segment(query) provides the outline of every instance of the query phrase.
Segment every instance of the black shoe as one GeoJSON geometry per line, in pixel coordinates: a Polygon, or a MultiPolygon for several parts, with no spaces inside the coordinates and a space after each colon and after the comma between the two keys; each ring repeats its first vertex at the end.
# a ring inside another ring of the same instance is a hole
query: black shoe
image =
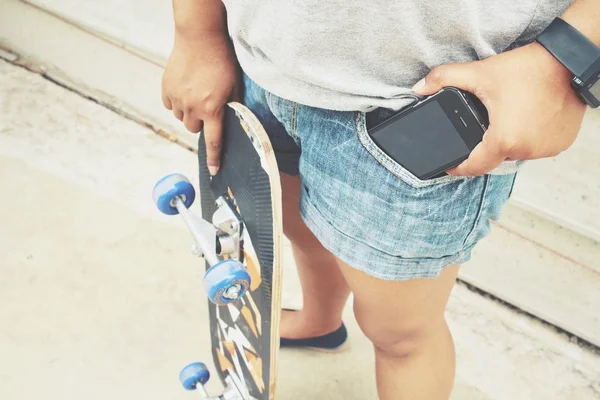
{"type": "Polygon", "coordinates": [[[280,347],[287,347],[306,348],[323,351],[329,351],[333,352],[341,350],[346,342],[348,337],[345,325],[343,324],[335,331],[322,336],[299,339],[294,339],[280,338],[280,347]]]}

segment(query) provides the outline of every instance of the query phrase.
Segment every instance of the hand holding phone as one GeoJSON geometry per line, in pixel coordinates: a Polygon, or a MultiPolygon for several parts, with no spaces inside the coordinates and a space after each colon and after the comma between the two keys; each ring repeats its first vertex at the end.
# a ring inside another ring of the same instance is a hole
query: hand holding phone
{"type": "Polygon", "coordinates": [[[445,171],[458,165],[468,158],[470,153],[481,140],[489,125],[487,108],[472,94],[453,87],[448,87],[437,93],[394,115],[371,129],[369,133],[376,145],[397,163],[421,180],[426,180],[445,175],[445,171]]]}

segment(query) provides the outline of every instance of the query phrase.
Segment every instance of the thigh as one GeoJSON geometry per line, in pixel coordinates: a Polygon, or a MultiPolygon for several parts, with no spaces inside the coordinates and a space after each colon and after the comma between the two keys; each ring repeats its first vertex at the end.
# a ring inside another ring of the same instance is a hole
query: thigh
{"type": "Polygon", "coordinates": [[[301,180],[299,176],[295,176],[284,173],[280,174],[282,193],[283,227],[285,236],[294,244],[301,244],[303,249],[322,249],[321,244],[304,223],[299,212],[299,199],[301,184],[301,180]]]}

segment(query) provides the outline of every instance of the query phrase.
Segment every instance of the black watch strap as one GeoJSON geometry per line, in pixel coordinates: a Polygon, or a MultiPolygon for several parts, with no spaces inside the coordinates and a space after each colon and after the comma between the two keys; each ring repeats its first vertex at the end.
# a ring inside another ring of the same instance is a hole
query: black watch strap
{"type": "Polygon", "coordinates": [[[592,66],[600,60],[600,48],[576,29],[572,26],[560,18],[557,18],[535,39],[545,48],[575,76],[585,82],[593,76],[597,71],[593,70],[592,66]]]}

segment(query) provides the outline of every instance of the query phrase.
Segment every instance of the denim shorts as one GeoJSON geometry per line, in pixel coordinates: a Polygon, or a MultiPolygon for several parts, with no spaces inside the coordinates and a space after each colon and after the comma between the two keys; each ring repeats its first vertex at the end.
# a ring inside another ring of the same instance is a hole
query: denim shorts
{"type": "Polygon", "coordinates": [[[487,175],[471,178],[448,176],[421,181],[387,156],[373,142],[367,132],[369,128],[391,114],[390,110],[378,109],[369,113],[325,110],[302,105],[268,93],[245,75],[244,103],[255,113],[269,135],[276,153],[278,165],[282,173],[301,176],[300,213],[305,223],[327,250],[349,265],[377,278],[388,280],[402,280],[437,277],[444,267],[467,262],[475,245],[490,232],[490,220],[497,220],[512,191],[516,173],[487,175]]]}

